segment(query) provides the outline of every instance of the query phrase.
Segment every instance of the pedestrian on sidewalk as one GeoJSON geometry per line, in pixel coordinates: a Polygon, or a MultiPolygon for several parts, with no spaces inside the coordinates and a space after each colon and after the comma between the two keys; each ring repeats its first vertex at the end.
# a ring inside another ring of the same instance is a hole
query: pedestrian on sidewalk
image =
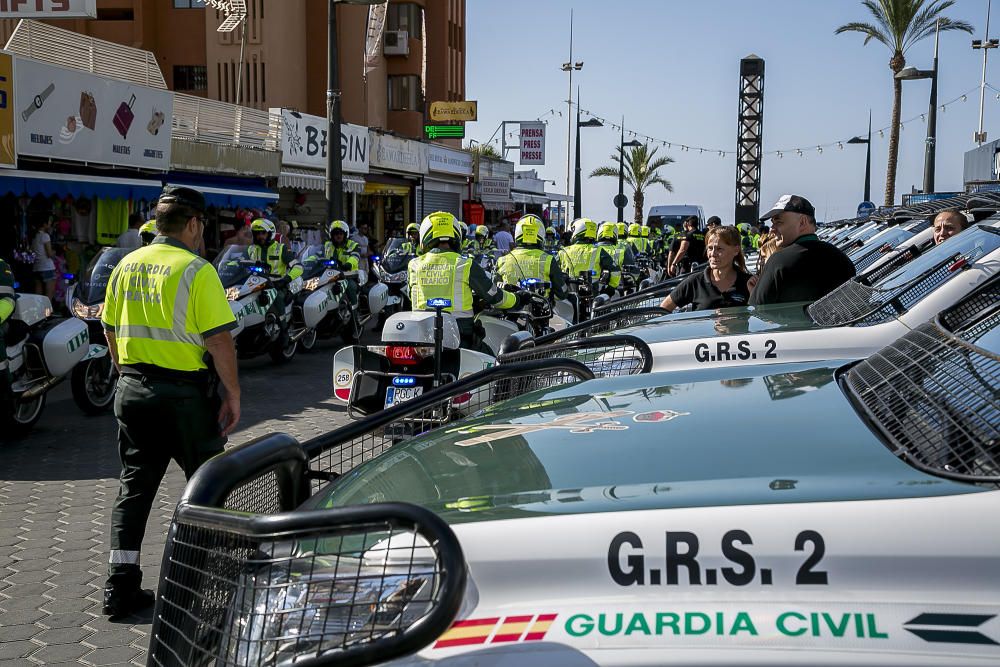
{"type": "Polygon", "coordinates": [[[140,550],[149,514],[170,459],[176,460],[189,479],[201,464],[222,451],[227,437],[240,419],[240,394],[232,329],[237,326],[218,275],[210,263],[195,254],[204,233],[205,198],[198,190],[169,186],[162,191],[156,210],[157,236],[150,245],[133,251],[115,269],[110,277],[102,320],[112,358],[120,373],[114,407],[118,425],[118,449],[122,465],[120,487],[111,518],[109,575],[104,592],[103,613],[114,618],[128,615],[153,604],[153,592],[141,588],[140,550]],[[225,392],[218,391],[220,380],[225,392]]]}

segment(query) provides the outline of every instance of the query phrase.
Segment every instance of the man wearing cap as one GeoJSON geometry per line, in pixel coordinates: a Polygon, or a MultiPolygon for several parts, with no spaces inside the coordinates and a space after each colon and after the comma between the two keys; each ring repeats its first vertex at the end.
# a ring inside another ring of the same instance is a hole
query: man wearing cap
{"type": "Polygon", "coordinates": [[[205,199],[199,191],[169,185],[162,193],[156,208],[156,228],[159,235],[147,246],[134,250],[117,266],[110,277],[102,320],[113,361],[120,372],[114,410],[119,425],[118,448],[122,466],[120,487],[111,518],[109,574],[104,593],[103,613],[115,619],[135,612],[153,603],[153,592],[141,589],[140,549],[149,513],[170,460],[176,460],[188,478],[208,459],[223,451],[223,445],[240,418],[240,396],[234,343],[230,331],[237,325],[218,275],[211,264],[194,253],[204,232],[205,199]],[[218,380],[226,390],[220,397],[218,380]]]}
{"type": "Polygon", "coordinates": [[[808,200],[798,195],[783,195],[765,215],[761,217],[761,221],[770,220],[772,233],[780,250],[770,257],[752,289],[749,305],[760,305],[817,300],[854,276],[855,268],[849,258],[832,244],[819,240],[816,234],[815,210],[808,200]]]}

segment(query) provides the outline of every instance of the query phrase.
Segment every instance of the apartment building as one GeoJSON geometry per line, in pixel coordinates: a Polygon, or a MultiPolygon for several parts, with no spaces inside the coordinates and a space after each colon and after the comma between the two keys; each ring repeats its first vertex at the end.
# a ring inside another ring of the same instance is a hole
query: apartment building
{"type": "MultiPolygon", "coordinates": [[[[202,0],[98,0],[98,18],[54,20],[54,26],[155,53],[168,86],[173,90],[261,109],[282,107],[322,116],[326,111],[328,0],[245,0],[247,15],[245,27],[224,34],[216,31],[226,18],[223,12],[206,6],[202,0]]],[[[368,6],[339,5],[337,11],[340,83],[343,95],[343,120],[360,125],[389,130],[402,136],[420,138],[426,100],[465,100],[465,0],[390,0],[385,12],[383,42],[366,58],[370,12],[368,6]]],[[[14,21],[0,21],[0,38],[6,40],[14,29],[14,21]]]]}

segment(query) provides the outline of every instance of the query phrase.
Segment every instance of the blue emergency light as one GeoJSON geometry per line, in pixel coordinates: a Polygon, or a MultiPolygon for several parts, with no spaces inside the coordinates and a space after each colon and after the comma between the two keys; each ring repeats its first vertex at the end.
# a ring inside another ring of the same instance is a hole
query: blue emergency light
{"type": "Polygon", "coordinates": [[[338,263],[334,260],[330,259],[323,261],[324,266],[331,267],[335,267],[338,263]]]}
{"type": "Polygon", "coordinates": [[[73,280],[75,277],[75,275],[70,273],[65,273],[67,274],[63,274],[63,278],[67,280],[73,280]]]}
{"type": "Polygon", "coordinates": [[[377,262],[381,260],[380,256],[376,255],[375,255],[371,257],[371,258],[372,261],[377,262]]]}
{"type": "Polygon", "coordinates": [[[395,376],[392,381],[394,386],[399,387],[411,387],[416,386],[417,378],[412,376],[395,376]]]}
{"type": "Polygon", "coordinates": [[[248,268],[251,273],[261,274],[265,272],[265,268],[258,266],[252,266],[248,268]]]}
{"type": "Polygon", "coordinates": [[[540,284],[542,281],[538,279],[534,278],[528,278],[520,281],[520,285],[523,287],[529,287],[540,284]]]}
{"type": "Polygon", "coordinates": [[[427,301],[427,307],[432,309],[443,308],[447,308],[452,306],[452,302],[450,299],[442,298],[432,298],[427,301]]]}

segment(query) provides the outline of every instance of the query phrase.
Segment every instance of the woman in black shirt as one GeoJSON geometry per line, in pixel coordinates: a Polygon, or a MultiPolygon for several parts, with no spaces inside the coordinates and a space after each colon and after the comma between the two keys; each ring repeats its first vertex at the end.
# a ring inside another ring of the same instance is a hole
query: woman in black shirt
{"type": "Polygon", "coordinates": [[[748,281],[751,277],[747,270],[739,231],[734,226],[712,228],[705,237],[708,266],[704,271],[693,274],[680,283],[661,303],[661,307],[670,311],[693,304],[693,310],[704,310],[747,305],[749,297],[748,281]]]}

